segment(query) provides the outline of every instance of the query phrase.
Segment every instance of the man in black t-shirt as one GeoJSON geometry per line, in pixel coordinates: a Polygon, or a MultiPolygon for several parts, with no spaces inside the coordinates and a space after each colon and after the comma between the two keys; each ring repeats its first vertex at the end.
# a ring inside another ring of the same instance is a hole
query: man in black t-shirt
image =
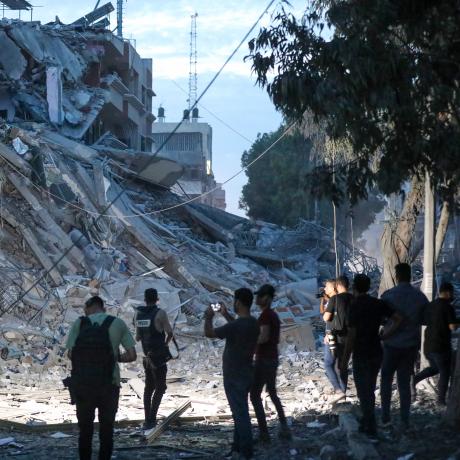
{"type": "Polygon", "coordinates": [[[348,378],[348,361],[344,363],[344,351],[347,338],[347,326],[349,310],[353,297],[348,291],[349,283],[347,276],[339,276],[336,281],[336,289],[338,293],[330,299],[325,312],[323,318],[326,323],[331,322],[331,331],[335,337],[336,343],[333,355],[334,363],[334,368],[340,388],[331,403],[335,403],[345,398],[348,378]]]}
{"type": "Polygon", "coordinates": [[[429,304],[425,313],[425,321],[427,325],[425,333],[424,353],[430,365],[414,377],[414,385],[429,377],[440,374],[437,398],[439,405],[446,405],[446,395],[449,383],[451,364],[451,332],[457,328],[457,323],[456,314],[452,303],[454,296],[454,289],[452,283],[444,283],[440,286],[439,293],[439,298],[429,304]]]}
{"type": "Polygon", "coordinates": [[[364,274],[359,274],[354,277],[353,286],[355,297],[350,307],[348,322],[348,337],[344,357],[344,362],[348,362],[350,354],[353,353],[353,374],[362,414],[360,426],[360,431],[371,436],[376,435],[375,403],[375,392],[377,379],[381,364],[383,354],[379,330],[385,319],[391,318],[394,329],[400,322],[400,317],[384,302],[368,295],[371,283],[369,277],[364,274]]]}
{"type": "Polygon", "coordinates": [[[257,320],[249,314],[253,299],[253,293],[248,289],[242,288],[235,291],[234,298],[234,308],[238,318],[234,319],[222,304],[220,312],[228,322],[223,326],[214,329],[212,322],[214,315],[214,310],[210,306],[205,314],[205,337],[226,339],[223,355],[223,374],[224,388],[232,414],[234,422],[234,438],[231,454],[238,453],[241,458],[252,458],[253,450],[252,428],[249,414],[248,397],[253,380],[253,356],[255,351],[260,330],[257,320]]]}

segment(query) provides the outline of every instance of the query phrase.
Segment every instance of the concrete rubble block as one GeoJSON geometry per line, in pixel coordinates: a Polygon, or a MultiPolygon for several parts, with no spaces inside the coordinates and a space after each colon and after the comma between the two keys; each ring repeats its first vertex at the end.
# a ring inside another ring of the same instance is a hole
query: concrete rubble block
{"type": "Polygon", "coordinates": [[[43,140],[49,143],[53,147],[61,151],[65,155],[82,162],[91,163],[97,158],[98,154],[95,150],[90,147],[65,137],[55,132],[47,130],[42,133],[43,140]]]}
{"type": "MultiPolygon", "coordinates": [[[[144,291],[149,288],[157,289],[160,301],[159,304],[161,308],[165,310],[171,322],[175,322],[173,321],[180,311],[181,301],[179,295],[179,290],[173,287],[167,280],[150,277],[131,277],[129,280],[127,289],[125,295],[127,307],[135,307],[145,305],[144,300],[144,291]]],[[[134,316],[134,310],[131,310],[131,311],[134,316]]]]}
{"type": "Polygon", "coordinates": [[[355,417],[351,413],[343,412],[339,414],[339,424],[342,429],[346,433],[349,446],[353,459],[357,460],[380,459],[381,457],[374,446],[367,437],[358,431],[359,425],[355,417]]]}
{"type": "Polygon", "coordinates": [[[0,47],[1,51],[0,56],[0,67],[3,69],[7,76],[13,80],[20,80],[27,66],[27,62],[20,49],[8,36],[3,30],[0,30],[0,47]]]}
{"type": "Polygon", "coordinates": [[[309,323],[300,324],[286,327],[281,329],[280,340],[281,338],[281,348],[285,344],[289,346],[294,345],[297,352],[310,352],[316,350],[316,343],[312,325],[309,323]]]}
{"type": "Polygon", "coordinates": [[[58,239],[54,241],[62,250],[69,250],[69,256],[77,265],[81,265],[84,259],[84,256],[78,248],[73,246],[73,242],[69,237],[53,219],[46,209],[42,206],[40,202],[30,190],[27,181],[14,173],[10,173],[8,177],[11,182],[23,197],[30,205],[36,213],[38,218],[49,233],[54,234],[58,239]]]}
{"type": "Polygon", "coordinates": [[[228,231],[215,222],[211,219],[190,205],[187,205],[183,207],[185,210],[192,219],[194,221],[204,228],[212,237],[219,241],[226,243],[230,242],[234,239],[232,233],[228,231]]]}
{"type": "Polygon", "coordinates": [[[199,292],[204,292],[204,289],[202,285],[195,277],[181,262],[179,258],[175,255],[171,255],[164,263],[164,268],[165,272],[175,279],[187,286],[195,288],[199,292]]]}
{"type": "Polygon", "coordinates": [[[28,176],[30,176],[31,170],[29,164],[22,158],[13,150],[6,145],[0,141],[0,156],[5,160],[10,163],[28,176]]]}
{"type": "Polygon", "coordinates": [[[75,50],[70,50],[64,42],[59,37],[53,36],[46,32],[38,28],[26,24],[8,29],[8,36],[20,47],[26,52],[32,56],[34,60],[40,63],[48,62],[52,62],[64,69],[66,74],[70,80],[78,81],[82,78],[85,65],[84,61],[75,50]]]}
{"type": "Polygon", "coordinates": [[[49,119],[51,123],[60,125],[64,122],[63,101],[63,92],[61,74],[61,69],[57,66],[50,66],[46,72],[46,92],[47,98],[49,119]]]}

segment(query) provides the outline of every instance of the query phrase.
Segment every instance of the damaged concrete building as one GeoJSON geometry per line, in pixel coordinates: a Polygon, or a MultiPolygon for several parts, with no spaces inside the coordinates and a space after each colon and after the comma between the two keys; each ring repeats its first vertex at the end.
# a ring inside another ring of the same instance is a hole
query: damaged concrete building
{"type": "Polygon", "coordinates": [[[193,198],[199,198],[199,202],[224,210],[226,209],[225,193],[221,185],[215,182],[213,170],[213,146],[212,127],[207,123],[199,121],[199,109],[195,107],[190,114],[189,109],[184,110],[182,124],[178,128],[178,122],[167,122],[165,108],[159,107],[157,122],[153,124],[153,138],[161,156],[172,159],[184,167],[184,174],[178,182],[178,193],[193,198]]]}

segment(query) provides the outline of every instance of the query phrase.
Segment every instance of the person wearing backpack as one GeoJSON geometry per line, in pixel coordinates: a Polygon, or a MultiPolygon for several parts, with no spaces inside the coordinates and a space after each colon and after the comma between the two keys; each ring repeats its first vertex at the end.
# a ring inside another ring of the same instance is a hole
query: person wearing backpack
{"type": "Polygon", "coordinates": [[[348,378],[348,362],[344,364],[344,354],[347,337],[347,325],[350,306],[354,296],[348,292],[349,284],[349,279],[345,276],[341,276],[336,279],[336,288],[337,294],[330,298],[325,312],[323,318],[326,323],[331,322],[331,331],[326,337],[327,341],[334,346],[333,360],[331,368],[335,372],[340,389],[335,389],[335,394],[331,402],[333,404],[345,398],[348,378]],[[332,335],[333,339],[329,338],[332,335]]]}
{"type": "Polygon", "coordinates": [[[125,322],[119,318],[106,314],[103,301],[99,296],[93,296],[85,303],[84,310],[85,315],[77,319],[72,326],[66,344],[67,350],[72,363],[71,383],[75,399],[79,431],[79,460],[91,460],[95,410],[98,409],[100,447],[99,452],[99,460],[108,460],[112,457],[113,445],[113,433],[115,417],[118,407],[120,384],[120,377],[119,362],[130,362],[136,360],[135,342],[125,322]],[[122,353],[118,352],[120,344],[126,350],[122,353]]]}
{"type": "Polygon", "coordinates": [[[141,341],[143,352],[145,356],[143,362],[145,373],[144,401],[145,422],[143,426],[144,430],[151,430],[156,424],[156,420],[157,414],[161,401],[166,390],[167,362],[172,358],[169,349],[168,344],[173,338],[173,332],[166,312],[158,307],[159,299],[157,289],[150,288],[145,290],[144,294],[145,306],[138,307],[135,319],[136,333],[136,340],[141,341]]]}

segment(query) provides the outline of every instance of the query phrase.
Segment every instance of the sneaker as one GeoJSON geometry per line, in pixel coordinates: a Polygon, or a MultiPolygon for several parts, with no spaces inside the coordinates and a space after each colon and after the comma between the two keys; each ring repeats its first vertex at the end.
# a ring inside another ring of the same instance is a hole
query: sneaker
{"type": "Polygon", "coordinates": [[[151,421],[147,422],[143,422],[145,423],[142,425],[142,430],[146,431],[149,430],[153,429],[156,425],[156,421],[151,421]]]}
{"type": "Polygon", "coordinates": [[[346,399],[346,394],[342,392],[338,392],[331,398],[330,403],[333,405],[337,404],[338,402],[343,400],[346,399]]]}
{"type": "Polygon", "coordinates": [[[292,440],[292,436],[291,431],[287,424],[281,424],[280,429],[278,433],[278,436],[280,440],[288,441],[292,440]]]}

